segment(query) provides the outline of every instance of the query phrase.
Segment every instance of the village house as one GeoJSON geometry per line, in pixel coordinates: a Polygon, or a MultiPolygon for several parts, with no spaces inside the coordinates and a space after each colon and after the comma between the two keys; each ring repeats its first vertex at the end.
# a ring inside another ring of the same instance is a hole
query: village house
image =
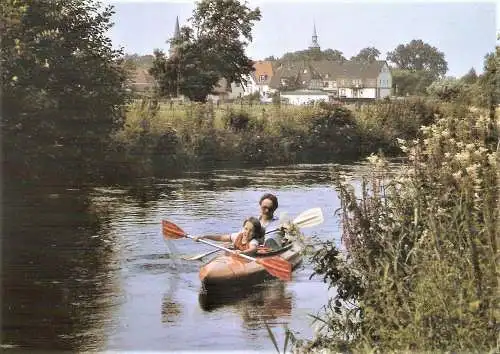
{"type": "MultiPolygon", "coordinates": [[[[392,77],[390,69],[386,61],[380,60],[365,63],[352,61],[346,61],[340,62],[328,60],[318,60],[316,61],[299,61],[277,64],[272,61],[254,61],[254,70],[251,74],[244,77],[246,84],[236,83],[228,83],[226,79],[221,78],[211,94],[207,98],[213,101],[221,101],[233,100],[244,96],[258,93],[262,102],[271,102],[273,93],[279,92],[281,99],[292,104],[305,104],[317,101],[357,100],[356,101],[381,99],[391,95],[392,77]]],[[[138,69],[132,86],[138,91],[151,90],[155,86],[154,79],[143,69],[138,69]]],[[[310,51],[320,51],[316,28],[314,24],[311,44],[309,46],[310,51]]],[[[179,22],[177,17],[174,30],[174,38],[180,35],[179,22]]],[[[170,47],[168,54],[172,55],[175,51],[175,47],[170,47]]]]}
{"type": "Polygon", "coordinates": [[[253,66],[254,70],[251,74],[245,77],[247,83],[243,87],[245,95],[249,95],[253,94],[258,93],[263,101],[270,100],[271,95],[277,90],[270,88],[271,80],[273,76],[273,65],[271,61],[256,61],[253,66]]]}
{"type": "MultiPolygon", "coordinates": [[[[389,66],[386,61],[376,61],[369,63],[360,63],[351,61],[341,62],[324,60],[320,61],[311,61],[307,63],[297,63],[277,68],[271,82],[270,87],[280,91],[282,98],[286,98],[297,89],[309,98],[297,99],[295,97],[294,102],[303,101],[310,98],[310,91],[323,91],[328,95],[329,101],[338,99],[345,100],[367,100],[380,99],[391,95],[392,78],[389,66]]],[[[295,91],[294,96],[298,95],[295,91]]]]}
{"type": "MultiPolygon", "coordinates": [[[[273,76],[269,85],[269,89],[280,91],[280,98],[292,104],[304,104],[314,101],[359,100],[368,100],[381,99],[391,95],[392,77],[390,69],[386,61],[379,60],[370,62],[318,60],[316,61],[305,61],[282,64],[273,71],[273,76]]],[[[315,25],[309,50],[320,50],[317,33],[315,25]]]]}

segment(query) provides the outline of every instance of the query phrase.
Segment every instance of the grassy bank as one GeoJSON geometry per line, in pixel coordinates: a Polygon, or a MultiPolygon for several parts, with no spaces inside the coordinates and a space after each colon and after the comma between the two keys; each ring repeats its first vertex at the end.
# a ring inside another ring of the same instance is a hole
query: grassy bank
{"type": "Polygon", "coordinates": [[[448,114],[431,125],[420,129],[419,138],[400,142],[409,160],[399,176],[388,180],[384,159],[372,156],[373,175],[363,181],[361,195],[355,195],[352,188],[336,173],[335,185],[342,201],[340,214],[343,228],[343,242],[348,252],[344,252],[328,241],[313,257],[316,273],[337,290],[337,295],[331,299],[323,315],[318,317],[319,330],[315,339],[302,344],[301,350],[327,349],[354,352],[407,352],[499,352],[499,273],[500,191],[499,119],[492,120],[485,111],[467,112],[448,114]]]}
{"type": "Polygon", "coordinates": [[[388,155],[396,155],[402,152],[396,144],[396,138],[412,138],[417,136],[419,126],[431,124],[444,107],[433,102],[416,99],[390,102],[384,101],[358,107],[336,107],[326,104],[311,106],[250,105],[230,104],[218,106],[214,104],[189,104],[181,105],[157,102],[153,98],[134,101],[128,107],[125,127],[115,135],[114,147],[129,165],[147,172],[167,172],[175,167],[177,169],[301,163],[312,163],[357,160],[373,152],[382,151],[388,155]]]}

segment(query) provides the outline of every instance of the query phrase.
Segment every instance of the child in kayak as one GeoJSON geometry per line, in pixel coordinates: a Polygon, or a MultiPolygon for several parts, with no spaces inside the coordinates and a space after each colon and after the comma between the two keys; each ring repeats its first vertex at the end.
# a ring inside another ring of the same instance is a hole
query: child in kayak
{"type": "Polygon", "coordinates": [[[255,252],[260,244],[264,242],[264,230],[258,218],[250,217],[243,222],[243,227],[241,231],[232,234],[214,235],[207,235],[194,237],[195,242],[201,239],[207,239],[224,242],[231,242],[238,253],[251,254],[255,252]]]}

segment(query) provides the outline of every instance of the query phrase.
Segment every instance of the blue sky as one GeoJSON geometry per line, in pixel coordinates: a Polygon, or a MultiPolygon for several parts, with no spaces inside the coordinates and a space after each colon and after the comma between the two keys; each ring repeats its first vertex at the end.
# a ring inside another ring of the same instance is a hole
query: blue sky
{"type": "MultiPolygon", "coordinates": [[[[494,50],[497,32],[500,27],[495,20],[500,17],[500,0],[485,2],[445,2],[423,1],[418,2],[376,1],[365,2],[357,1],[282,1],[250,0],[250,6],[261,8],[262,19],[254,25],[253,41],[249,46],[247,52],[252,59],[262,59],[271,55],[279,57],[287,52],[306,49],[310,42],[314,22],[317,29],[319,43],[322,49],[338,49],[348,58],[358,53],[360,49],[370,46],[376,47],[382,54],[380,59],[385,59],[386,53],[393,50],[398,44],[405,44],[414,39],[420,39],[444,52],[449,67],[448,76],[462,76],[472,67],[481,73],[485,54],[494,50]]],[[[124,47],[125,53],[151,54],[155,48],[168,50],[167,40],[172,36],[176,16],[179,16],[181,26],[186,23],[194,7],[194,1],[108,1],[103,3],[115,5],[114,26],[109,33],[115,47],[124,47]]]]}

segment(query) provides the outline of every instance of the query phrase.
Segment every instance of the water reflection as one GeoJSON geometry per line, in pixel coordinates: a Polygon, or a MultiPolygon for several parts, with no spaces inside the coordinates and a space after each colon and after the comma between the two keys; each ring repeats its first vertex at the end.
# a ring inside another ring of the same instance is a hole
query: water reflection
{"type": "Polygon", "coordinates": [[[278,280],[271,279],[263,283],[245,286],[246,285],[233,286],[229,288],[222,287],[217,291],[206,292],[202,290],[199,294],[199,302],[200,306],[204,311],[211,312],[216,311],[225,307],[230,307],[242,317],[244,325],[247,329],[263,328],[264,322],[271,322],[291,316],[293,297],[291,292],[286,290],[286,284],[278,280]]]}
{"type": "Polygon", "coordinates": [[[161,320],[163,324],[173,324],[180,320],[183,308],[181,304],[176,298],[176,294],[179,284],[180,278],[179,273],[175,272],[169,276],[168,285],[168,289],[163,296],[162,300],[161,315],[161,320]]]}
{"type": "Polygon", "coordinates": [[[31,188],[12,183],[4,186],[3,203],[2,259],[2,344],[27,349],[70,350],[98,350],[103,347],[113,308],[122,301],[115,270],[119,267],[112,243],[107,243],[95,235],[106,233],[105,227],[97,216],[89,211],[88,199],[78,190],[55,186],[31,188]]]}

